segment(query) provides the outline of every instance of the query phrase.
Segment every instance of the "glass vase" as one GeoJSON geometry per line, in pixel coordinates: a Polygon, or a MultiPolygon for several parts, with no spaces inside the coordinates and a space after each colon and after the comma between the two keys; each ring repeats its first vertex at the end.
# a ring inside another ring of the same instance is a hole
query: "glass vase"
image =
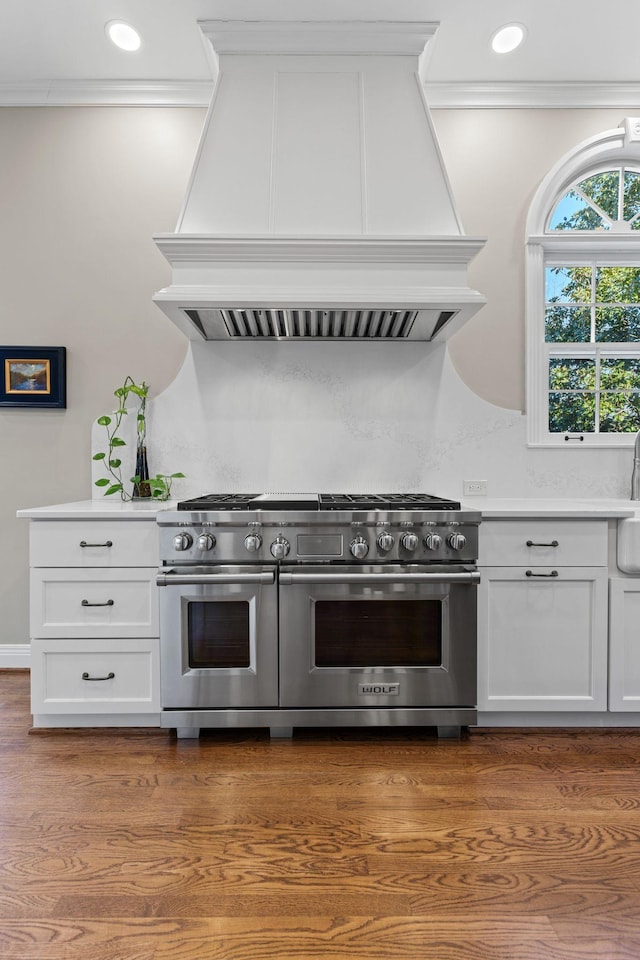
{"type": "Polygon", "coordinates": [[[134,484],[133,495],[133,499],[147,499],[151,497],[151,491],[149,481],[149,475],[146,445],[138,443],[136,450],[136,462],[135,475],[139,480],[134,484]]]}

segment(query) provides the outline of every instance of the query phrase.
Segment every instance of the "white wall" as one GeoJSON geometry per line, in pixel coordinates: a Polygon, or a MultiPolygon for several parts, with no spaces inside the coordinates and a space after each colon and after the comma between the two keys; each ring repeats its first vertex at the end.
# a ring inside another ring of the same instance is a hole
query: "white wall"
{"type": "Polygon", "coordinates": [[[152,467],[169,473],[180,469],[188,479],[175,482],[179,498],[207,492],[316,491],[376,492],[419,491],[461,498],[463,479],[487,479],[491,496],[625,497],[629,480],[631,451],[597,450],[527,450],[525,435],[526,419],[520,412],[501,408],[477,396],[460,379],[445,347],[425,344],[327,343],[262,343],[250,341],[212,344],[193,343],[178,378],[153,402],[152,467]]]}
{"type": "Polygon", "coordinates": [[[581,110],[474,110],[434,111],[434,120],[444,159],[466,234],[488,236],[487,245],[472,263],[469,272],[470,283],[485,294],[489,302],[449,344],[452,361],[465,382],[479,395],[498,405],[520,410],[524,409],[524,249],[526,216],[534,194],[546,173],[571,148],[590,136],[618,127],[625,115],[636,115],[637,107],[630,106],[629,111],[581,110]]]}
{"type": "Polygon", "coordinates": [[[65,345],[68,351],[68,408],[64,411],[0,410],[3,547],[0,557],[0,643],[24,643],[28,638],[27,521],[14,519],[17,508],[92,497],[90,436],[92,420],[112,408],[112,391],[128,374],[150,383],[153,395],[149,443],[152,470],[188,472],[177,493],[186,496],[218,489],[424,489],[457,497],[463,478],[488,479],[491,495],[626,495],[631,451],[529,451],[525,448],[522,250],[526,211],[541,177],[572,144],[621,122],[621,111],[436,111],[434,120],[466,232],[488,236],[488,243],[471,268],[471,283],[489,297],[489,304],[444,349],[412,344],[201,344],[188,351],[184,338],[150,300],[154,292],[169,282],[169,269],[150,238],[154,233],[174,230],[204,117],[203,110],[151,108],[11,108],[0,110],[0,252],[3,272],[0,344],[65,345]]]}
{"type": "Polygon", "coordinates": [[[14,518],[18,508],[90,497],[90,429],[95,417],[114,408],[112,392],[127,374],[151,383],[153,393],[164,389],[180,367],[187,347],[184,338],[150,300],[154,292],[169,281],[170,269],[151,240],[152,233],[174,230],[204,117],[203,110],[116,108],[7,108],[0,110],[0,262],[2,266],[0,345],[63,345],[67,347],[68,409],[45,411],[0,408],[0,428],[2,549],[0,553],[0,643],[25,643],[28,639],[27,521],[14,518]]]}

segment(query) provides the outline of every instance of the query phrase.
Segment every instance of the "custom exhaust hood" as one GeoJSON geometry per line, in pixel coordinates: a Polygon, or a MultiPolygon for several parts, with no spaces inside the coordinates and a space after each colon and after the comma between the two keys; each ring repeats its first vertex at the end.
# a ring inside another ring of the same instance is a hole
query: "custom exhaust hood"
{"type": "Polygon", "coordinates": [[[424,95],[420,71],[438,25],[433,23],[364,21],[208,21],[199,23],[217,58],[218,76],[177,231],[153,237],[172,268],[172,284],[155,295],[153,300],[189,338],[211,340],[244,339],[441,340],[458,330],[486,301],[467,284],[467,266],[486,241],[463,235],[424,95]]]}

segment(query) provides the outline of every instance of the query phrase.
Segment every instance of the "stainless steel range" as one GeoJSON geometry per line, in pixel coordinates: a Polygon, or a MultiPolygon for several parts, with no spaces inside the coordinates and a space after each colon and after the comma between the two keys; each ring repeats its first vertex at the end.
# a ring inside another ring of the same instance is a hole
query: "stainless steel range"
{"type": "Polygon", "coordinates": [[[290,736],[296,726],[435,725],[440,736],[458,736],[462,727],[476,722],[476,598],[479,513],[459,509],[461,504],[425,494],[352,495],[340,494],[231,494],[198,497],[158,515],[162,565],[159,574],[161,619],[162,726],[176,729],[179,737],[198,737],[201,728],[268,726],[272,736],[290,736]]]}

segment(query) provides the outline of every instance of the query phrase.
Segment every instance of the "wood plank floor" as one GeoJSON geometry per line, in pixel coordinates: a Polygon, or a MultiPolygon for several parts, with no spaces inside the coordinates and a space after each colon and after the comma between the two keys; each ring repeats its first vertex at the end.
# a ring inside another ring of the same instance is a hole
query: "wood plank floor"
{"type": "Polygon", "coordinates": [[[459,742],[438,741],[431,731],[300,731],[292,741],[270,741],[265,731],[206,732],[199,741],[179,741],[165,731],[29,733],[28,672],[0,670],[0,960],[418,960],[637,960],[640,956],[640,731],[475,733],[459,742]]]}

